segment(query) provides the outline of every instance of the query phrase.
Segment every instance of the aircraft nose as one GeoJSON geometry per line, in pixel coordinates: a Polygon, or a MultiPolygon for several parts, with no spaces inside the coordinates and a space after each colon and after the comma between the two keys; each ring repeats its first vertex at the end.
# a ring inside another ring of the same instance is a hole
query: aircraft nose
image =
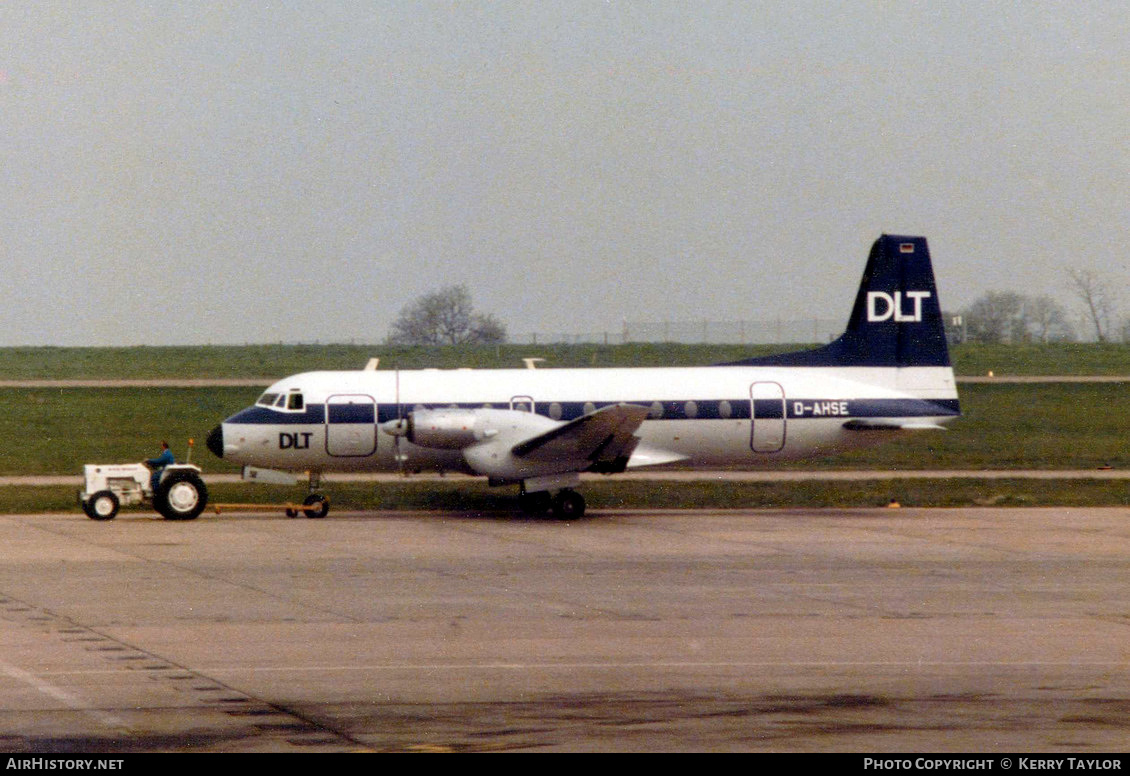
{"type": "Polygon", "coordinates": [[[224,452],[223,431],[222,424],[216,426],[209,434],[206,441],[206,446],[213,454],[219,458],[223,458],[224,452]]]}

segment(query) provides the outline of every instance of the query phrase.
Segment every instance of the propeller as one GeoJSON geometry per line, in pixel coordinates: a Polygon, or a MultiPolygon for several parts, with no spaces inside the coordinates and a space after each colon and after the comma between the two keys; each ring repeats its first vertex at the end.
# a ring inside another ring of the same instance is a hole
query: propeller
{"type": "Polygon", "coordinates": [[[395,385],[397,412],[396,429],[393,434],[394,442],[394,455],[396,459],[399,472],[402,477],[407,477],[404,459],[400,449],[400,439],[408,433],[408,425],[403,416],[403,407],[400,400],[400,388],[399,369],[397,369],[395,375],[395,385]]]}

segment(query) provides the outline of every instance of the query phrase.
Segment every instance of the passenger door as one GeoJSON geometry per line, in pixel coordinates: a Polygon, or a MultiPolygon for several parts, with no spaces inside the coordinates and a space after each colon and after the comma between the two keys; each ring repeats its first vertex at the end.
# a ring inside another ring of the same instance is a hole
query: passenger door
{"type": "Polygon", "coordinates": [[[371,455],[376,451],[377,443],[376,403],[373,397],[362,394],[341,394],[328,397],[326,405],[326,448],[328,455],[338,457],[362,457],[371,455]]]}
{"type": "Polygon", "coordinates": [[[783,449],[786,439],[786,404],[784,388],[777,382],[757,382],[752,384],[750,389],[751,401],[751,447],[753,451],[761,453],[773,453],[783,449]]]}

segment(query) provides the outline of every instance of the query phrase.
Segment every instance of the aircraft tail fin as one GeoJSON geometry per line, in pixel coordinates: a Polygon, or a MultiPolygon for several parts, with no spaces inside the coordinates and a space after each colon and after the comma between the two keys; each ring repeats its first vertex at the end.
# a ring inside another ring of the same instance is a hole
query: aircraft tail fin
{"type": "Polygon", "coordinates": [[[951,366],[940,305],[926,239],[922,237],[883,235],[873,244],[846,331],[839,338],[827,345],[813,350],[747,359],[727,365],[807,366],[881,366],[888,367],[951,366]]]}

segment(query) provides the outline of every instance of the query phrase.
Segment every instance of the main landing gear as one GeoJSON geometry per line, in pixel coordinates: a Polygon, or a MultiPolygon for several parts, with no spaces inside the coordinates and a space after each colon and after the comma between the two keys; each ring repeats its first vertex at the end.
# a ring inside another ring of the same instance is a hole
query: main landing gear
{"type": "Polygon", "coordinates": [[[562,520],[578,519],[584,515],[586,506],[584,496],[569,488],[560,490],[554,495],[547,491],[526,492],[524,487],[519,495],[519,504],[522,511],[526,514],[533,516],[540,516],[551,512],[555,518],[562,520]]]}

